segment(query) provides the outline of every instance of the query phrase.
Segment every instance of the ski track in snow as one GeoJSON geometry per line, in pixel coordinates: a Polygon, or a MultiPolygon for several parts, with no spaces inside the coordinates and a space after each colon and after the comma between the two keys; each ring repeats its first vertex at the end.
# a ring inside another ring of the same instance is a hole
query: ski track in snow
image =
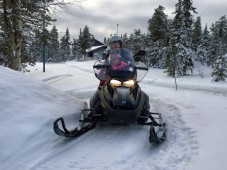
{"type": "MultiPolygon", "coordinates": [[[[124,126],[118,125],[98,124],[96,128],[78,138],[66,139],[58,136],[50,141],[45,140],[41,143],[26,151],[29,153],[43,145],[45,146],[40,152],[44,154],[41,158],[36,160],[36,162],[32,162],[26,166],[27,169],[42,170],[58,169],[71,170],[79,169],[110,170],[119,169],[123,170],[130,169],[136,170],[138,169],[145,170],[152,169],[156,170],[160,169],[164,170],[175,169],[184,169],[185,165],[191,160],[193,155],[197,154],[198,145],[195,138],[195,133],[189,128],[185,127],[185,124],[180,115],[180,110],[175,106],[166,104],[158,100],[152,99],[154,100],[150,100],[151,111],[163,113],[162,114],[167,124],[167,140],[162,144],[150,144],[148,139],[149,137],[149,127],[147,126],[130,125],[124,126]],[[141,139],[141,143],[135,143],[133,140],[137,138],[141,139]]],[[[88,102],[94,91],[90,89],[72,93],[80,98],[88,102]]],[[[21,166],[16,169],[24,169],[23,162],[21,166]]],[[[26,160],[25,164],[30,161],[32,160],[26,160]]],[[[30,157],[34,157],[37,155],[33,155],[30,157]]]]}
{"type": "Polygon", "coordinates": [[[86,68],[82,68],[81,66],[73,65],[75,64],[71,65],[70,63],[67,63],[65,64],[71,67],[75,68],[88,73],[94,74],[93,68],[92,70],[90,70],[86,68]]]}
{"type": "Polygon", "coordinates": [[[66,75],[58,75],[46,78],[41,81],[48,82],[48,84],[53,83],[57,81],[59,81],[63,79],[74,75],[68,74],[64,74],[66,75]]]}

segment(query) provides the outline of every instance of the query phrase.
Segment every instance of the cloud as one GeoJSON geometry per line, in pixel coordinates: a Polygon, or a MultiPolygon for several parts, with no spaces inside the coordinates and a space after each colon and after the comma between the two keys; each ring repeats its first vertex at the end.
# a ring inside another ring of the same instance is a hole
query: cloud
{"type": "MultiPolygon", "coordinates": [[[[86,0],[83,5],[83,9],[76,7],[72,7],[71,12],[72,14],[57,16],[58,21],[55,24],[60,33],[59,32],[60,36],[64,34],[67,27],[68,27],[72,38],[78,38],[79,30],[84,28],[86,24],[89,28],[91,33],[98,39],[102,41],[104,37],[108,37],[112,34],[117,34],[117,24],[119,24],[118,31],[119,34],[123,34],[125,33],[129,34],[134,32],[134,29],[141,29],[142,33],[146,33],[148,25],[148,19],[152,17],[155,9],[161,4],[165,8],[165,12],[169,18],[173,18],[175,16],[172,14],[175,10],[175,5],[178,0],[129,0],[131,1],[116,0],[112,1],[108,0],[86,0]]],[[[213,0],[196,0],[192,3],[197,9],[198,14],[195,14],[195,16],[201,16],[203,26],[208,22],[208,27],[222,16],[226,14],[227,4],[226,0],[211,1],[213,0]]]]}

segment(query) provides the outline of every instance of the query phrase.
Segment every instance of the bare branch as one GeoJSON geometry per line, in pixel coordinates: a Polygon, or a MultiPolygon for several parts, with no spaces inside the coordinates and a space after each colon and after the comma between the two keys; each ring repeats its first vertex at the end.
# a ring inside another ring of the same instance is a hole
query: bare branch
{"type": "Polygon", "coordinates": [[[66,12],[70,14],[72,14],[72,7],[75,6],[79,7],[79,8],[83,9],[83,5],[82,7],[83,2],[87,1],[85,0],[75,0],[67,1],[67,2],[64,0],[56,0],[52,3],[49,3],[48,6],[51,11],[55,14],[58,14],[62,12],[66,12]]]}

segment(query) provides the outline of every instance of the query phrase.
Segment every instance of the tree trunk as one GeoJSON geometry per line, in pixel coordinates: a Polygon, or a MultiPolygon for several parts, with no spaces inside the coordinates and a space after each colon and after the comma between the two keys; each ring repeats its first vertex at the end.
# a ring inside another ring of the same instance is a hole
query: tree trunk
{"type": "Polygon", "coordinates": [[[12,64],[12,69],[20,71],[21,69],[21,54],[22,36],[22,26],[21,9],[21,4],[20,0],[11,0],[12,6],[12,21],[13,27],[12,44],[12,48],[14,53],[14,57],[11,64],[12,64]]]}
{"type": "Polygon", "coordinates": [[[20,0],[3,0],[4,12],[4,20],[6,28],[7,35],[9,36],[10,47],[12,50],[13,55],[8,54],[10,58],[9,68],[19,71],[21,70],[21,55],[22,35],[22,28],[21,9],[21,4],[20,0]]]}

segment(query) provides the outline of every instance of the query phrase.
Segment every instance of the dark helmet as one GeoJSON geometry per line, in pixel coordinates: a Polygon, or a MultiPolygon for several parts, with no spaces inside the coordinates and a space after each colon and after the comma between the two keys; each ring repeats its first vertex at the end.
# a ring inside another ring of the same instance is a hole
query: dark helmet
{"type": "Polygon", "coordinates": [[[119,42],[121,49],[122,47],[122,41],[121,37],[117,35],[114,35],[110,38],[109,43],[110,45],[116,42],[119,42]]]}

